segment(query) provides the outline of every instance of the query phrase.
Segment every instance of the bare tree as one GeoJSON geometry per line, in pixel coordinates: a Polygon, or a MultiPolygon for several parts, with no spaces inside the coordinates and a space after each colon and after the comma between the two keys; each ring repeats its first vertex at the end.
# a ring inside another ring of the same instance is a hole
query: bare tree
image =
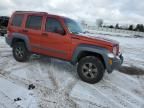
{"type": "Polygon", "coordinates": [[[102,19],[98,19],[96,20],[96,24],[98,27],[102,27],[103,24],[103,20],[102,19]]]}

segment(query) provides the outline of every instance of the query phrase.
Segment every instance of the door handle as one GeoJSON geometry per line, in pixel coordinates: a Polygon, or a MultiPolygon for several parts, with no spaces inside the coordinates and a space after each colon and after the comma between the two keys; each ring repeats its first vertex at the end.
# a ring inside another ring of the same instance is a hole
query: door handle
{"type": "Polygon", "coordinates": [[[28,30],[21,30],[24,32],[28,32],[28,30]]]}
{"type": "Polygon", "coordinates": [[[48,34],[46,33],[42,33],[43,36],[48,36],[48,34]]]}

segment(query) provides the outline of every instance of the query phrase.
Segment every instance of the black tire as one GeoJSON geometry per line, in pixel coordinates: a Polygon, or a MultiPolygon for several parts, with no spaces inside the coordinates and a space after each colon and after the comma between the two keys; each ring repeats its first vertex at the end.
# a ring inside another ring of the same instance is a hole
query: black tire
{"type": "Polygon", "coordinates": [[[92,84],[99,82],[103,77],[105,71],[104,67],[102,63],[98,58],[91,56],[87,56],[83,58],[79,61],[77,69],[78,74],[81,79],[85,82],[92,84]]]}
{"type": "Polygon", "coordinates": [[[24,42],[17,42],[13,44],[13,55],[16,61],[23,62],[24,62],[28,61],[30,57],[30,53],[27,49],[24,42]]]}

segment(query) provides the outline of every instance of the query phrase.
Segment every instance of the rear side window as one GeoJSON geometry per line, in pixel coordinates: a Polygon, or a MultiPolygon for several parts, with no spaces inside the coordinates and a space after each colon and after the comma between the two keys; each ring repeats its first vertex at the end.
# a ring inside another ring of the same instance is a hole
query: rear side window
{"type": "Polygon", "coordinates": [[[42,21],[42,16],[34,16],[30,15],[32,16],[28,16],[26,24],[26,28],[34,29],[39,30],[41,29],[42,21]]]}
{"type": "Polygon", "coordinates": [[[10,25],[14,26],[18,26],[19,28],[22,24],[22,22],[24,15],[16,15],[13,17],[12,24],[10,25]]]}

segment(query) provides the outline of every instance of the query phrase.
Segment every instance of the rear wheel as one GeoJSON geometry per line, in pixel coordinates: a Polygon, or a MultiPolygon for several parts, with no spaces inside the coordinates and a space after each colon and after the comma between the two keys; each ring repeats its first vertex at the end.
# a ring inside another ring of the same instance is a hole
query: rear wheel
{"type": "Polygon", "coordinates": [[[83,58],[79,61],[79,62],[77,70],[79,77],[84,81],[88,83],[94,84],[95,83],[99,82],[102,78],[105,70],[103,65],[101,61],[97,58],[92,56],[87,56],[83,58]]]}
{"type": "Polygon", "coordinates": [[[25,42],[16,42],[15,44],[14,42],[13,49],[13,55],[16,60],[20,62],[24,62],[29,60],[30,54],[30,53],[27,49],[24,43],[25,42]]]}

